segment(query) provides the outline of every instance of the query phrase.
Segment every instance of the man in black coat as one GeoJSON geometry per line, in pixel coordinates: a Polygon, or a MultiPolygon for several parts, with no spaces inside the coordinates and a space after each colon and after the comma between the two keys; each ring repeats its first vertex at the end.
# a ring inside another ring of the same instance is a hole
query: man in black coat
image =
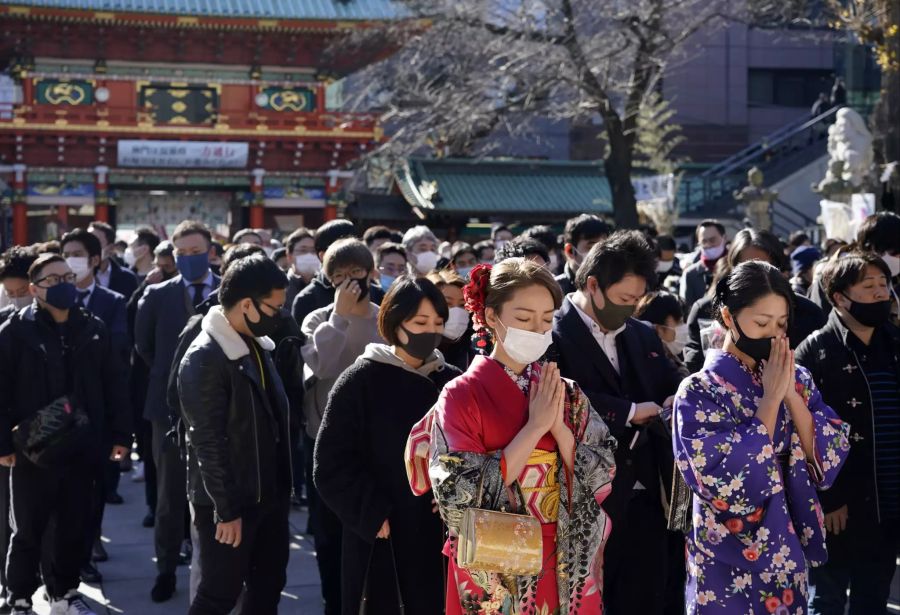
{"type": "Polygon", "coordinates": [[[103,459],[121,460],[128,452],[131,439],[130,413],[124,364],[114,350],[109,334],[102,321],[76,305],[75,275],[60,255],[44,254],[29,267],[30,290],[36,302],[13,315],[0,329],[0,464],[11,468],[12,512],[14,528],[7,565],[9,600],[16,609],[30,610],[32,596],[40,584],[38,573],[46,527],[55,519],[51,555],[53,574],[44,579],[54,612],[91,612],[77,591],[92,492],[93,468],[103,459]],[[89,417],[90,431],[83,449],[64,461],[46,468],[35,464],[13,445],[12,429],[63,396],[89,417]]]}
{"type": "MultiPolygon", "coordinates": [[[[604,604],[610,615],[662,615],[668,601],[683,606],[683,583],[667,596],[668,541],[666,520],[661,501],[660,480],[671,480],[673,457],[671,444],[652,427],[665,406],[670,406],[680,380],[676,367],[670,362],[654,329],[631,318],[638,300],[656,285],[655,252],[638,231],[618,232],[591,248],[574,279],[579,290],[567,296],[555,318],[553,336],[561,374],[577,382],[618,441],[617,468],[611,494],[603,506],[610,516],[613,529],[604,555],[604,604]]],[[[683,542],[680,555],[683,569],[683,542]]]]}
{"type": "Polygon", "coordinates": [[[815,588],[812,609],[817,615],[844,615],[849,587],[850,615],[885,613],[900,544],[900,414],[900,330],[889,322],[891,306],[889,268],[877,255],[867,252],[852,252],[826,264],[822,274],[822,283],[833,306],[826,325],[802,343],[796,353],[796,362],[808,368],[824,400],[850,427],[851,448],[844,466],[831,488],[819,494],[827,531],[828,563],[811,570],[811,584],[815,588]]]}
{"type": "Polygon", "coordinates": [[[88,227],[88,231],[95,235],[101,243],[102,257],[96,276],[97,281],[100,285],[124,296],[127,300],[131,298],[138,286],[137,276],[131,271],[120,264],[112,255],[114,253],[115,231],[110,225],[104,222],[95,221],[88,227]]]}
{"type": "Polygon", "coordinates": [[[201,222],[185,221],[178,225],[173,234],[176,262],[180,275],[159,284],[149,286],[139,302],[135,322],[135,348],[150,368],[144,415],[152,424],[152,446],[157,478],[157,505],[154,531],[158,576],[150,597],[157,602],[168,600],[175,591],[175,571],[180,558],[181,545],[185,535],[184,513],[186,506],[185,485],[185,467],[177,446],[168,435],[172,429],[171,413],[166,397],[168,379],[179,337],[189,318],[219,284],[219,278],[209,270],[209,257],[212,251],[210,232],[201,222]]]}
{"type": "Polygon", "coordinates": [[[221,305],[212,307],[203,320],[202,331],[188,349],[178,369],[178,388],[181,412],[187,428],[188,474],[188,496],[192,504],[192,518],[200,543],[201,579],[189,615],[221,615],[232,611],[245,585],[246,591],[239,613],[248,614],[276,614],[281,591],[285,584],[290,541],[288,523],[291,483],[290,417],[287,397],[269,353],[275,347],[268,335],[274,332],[281,320],[288,278],[270,259],[257,255],[231,262],[225,273],[220,292],[221,305]]]}

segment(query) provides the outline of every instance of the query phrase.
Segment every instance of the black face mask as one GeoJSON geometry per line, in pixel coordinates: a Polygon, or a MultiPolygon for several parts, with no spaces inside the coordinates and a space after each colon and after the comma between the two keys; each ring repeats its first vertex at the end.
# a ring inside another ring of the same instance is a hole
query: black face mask
{"type": "Polygon", "coordinates": [[[362,302],[368,297],[370,288],[369,283],[369,277],[363,277],[361,278],[353,278],[356,283],[358,284],[360,291],[358,299],[358,302],[362,302]]]}
{"type": "Polygon", "coordinates": [[[846,298],[852,302],[848,311],[852,317],[864,326],[873,328],[878,327],[888,322],[890,318],[892,301],[890,299],[872,303],[863,303],[852,301],[845,295],[846,298]]]}
{"type": "Polygon", "coordinates": [[[771,353],[772,341],[775,337],[753,338],[748,337],[742,330],[736,319],[737,318],[733,318],[734,324],[740,336],[735,342],[736,348],[757,362],[768,359],[771,353]]]}
{"type": "Polygon", "coordinates": [[[261,304],[253,299],[253,304],[259,316],[259,321],[253,322],[248,319],[245,312],[244,317],[245,323],[253,336],[258,337],[268,337],[278,330],[282,323],[282,315],[280,311],[276,315],[272,316],[265,313],[261,308],[261,304]]]}
{"type": "Polygon", "coordinates": [[[411,356],[423,361],[430,357],[441,341],[442,334],[438,333],[413,333],[401,326],[408,338],[408,343],[399,345],[411,356]]]}

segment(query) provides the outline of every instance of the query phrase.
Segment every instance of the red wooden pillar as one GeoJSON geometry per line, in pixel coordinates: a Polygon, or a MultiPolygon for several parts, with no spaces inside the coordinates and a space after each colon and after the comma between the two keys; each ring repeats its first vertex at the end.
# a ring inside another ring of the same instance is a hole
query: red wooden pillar
{"type": "Polygon", "coordinates": [[[15,164],[13,167],[14,171],[13,186],[13,243],[17,245],[26,245],[28,242],[28,228],[26,194],[26,166],[23,164],[15,164]]]}
{"type": "Polygon", "coordinates": [[[257,168],[252,170],[251,192],[252,196],[250,207],[249,223],[251,228],[264,228],[265,221],[264,210],[265,201],[264,198],[264,191],[263,178],[266,172],[261,168],[257,168]]]}
{"type": "Polygon", "coordinates": [[[108,178],[109,170],[108,166],[97,166],[95,169],[95,212],[94,219],[98,221],[109,222],[108,178]]]}
{"type": "Polygon", "coordinates": [[[61,205],[57,207],[57,219],[61,229],[67,232],[68,228],[68,218],[69,210],[68,206],[61,205]]]}
{"type": "Polygon", "coordinates": [[[333,170],[326,173],[325,195],[326,199],[326,203],[323,214],[323,221],[327,222],[338,218],[338,201],[337,197],[341,188],[341,182],[339,181],[337,172],[333,170]]]}

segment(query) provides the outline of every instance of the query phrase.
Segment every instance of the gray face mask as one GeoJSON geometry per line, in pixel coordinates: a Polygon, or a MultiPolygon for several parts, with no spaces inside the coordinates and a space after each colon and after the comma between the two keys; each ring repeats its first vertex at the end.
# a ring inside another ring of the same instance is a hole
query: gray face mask
{"type": "Polygon", "coordinates": [[[604,308],[599,308],[591,296],[591,302],[594,313],[599,323],[610,332],[618,329],[623,326],[628,319],[632,316],[635,310],[635,305],[622,305],[613,303],[601,289],[601,293],[604,299],[604,308]]]}

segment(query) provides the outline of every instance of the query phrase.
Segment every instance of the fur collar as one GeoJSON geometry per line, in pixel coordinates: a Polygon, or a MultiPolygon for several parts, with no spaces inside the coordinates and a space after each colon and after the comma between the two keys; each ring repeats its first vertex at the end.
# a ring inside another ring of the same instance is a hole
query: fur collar
{"type": "MultiPolygon", "coordinates": [[[[250,350],[243,338],[231,326],[224,314],[224,309],[220,306],[214,306],[202,320],[202,330],[208,334],[211,338],[219,344],[229,360],[235,361],[249,354],[250,350]]],[[[275,348],[274,342],[268,337],[259,337],[255,339],[264,350],[271,351],[275,348]]]]}

